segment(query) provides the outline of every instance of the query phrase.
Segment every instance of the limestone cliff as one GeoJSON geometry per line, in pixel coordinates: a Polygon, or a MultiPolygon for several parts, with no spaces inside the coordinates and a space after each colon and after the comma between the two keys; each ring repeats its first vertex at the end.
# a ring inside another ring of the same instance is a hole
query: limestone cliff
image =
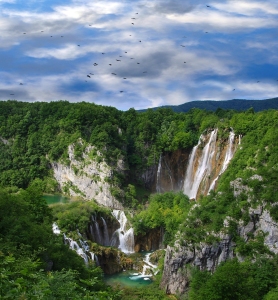
{"type": "MultiPolygon", "coordinates": [[[[51,165],[54,172],[54,176],[58,183],[62,191],[63,191],[71,196],[80,196],[88,200],[95,200],[98,204],[117,209],[122,209],[122,205],[111,195],[111,186],[107,181],[113,177],[113,170],[106,162],[102,154],[90,145],[86,146],[81,157],[77,158],[75,154],[75,144],[68,145],[68,158],[67,162],[52,162],[51,165]]],[[[123,163],[119,160],[117,167],[118,172],[123,172],[123,163]]],[[[82,141],[81,139],[76,142],[82,145],[82,141]]]]}
{"type": "MultiPolygon", "coordinates": [[[[193,245],[182,239],[182,232],[178,238],[175,247],[168,246],[166,250],[163,275],[161,283],[161,287],[169,294],[185,293],[187,291],[190,279],[190,273],[188,265],[196,266],[201,270],[207,270],[213,272],[221,262],[223,262],[230,258],[237,257],[240,261],[244,260],[244,256],[235,251],[237,245],[228,234],[224,232],[230,221],[237,221],[237,233],[246,243],[250,240],[256,240],[257,237],[263,237],[263,244],[271,253],[278,254],[278,224],[271,217],[266,205],[262,205],[254,208],[249,208],[248,212],[249,216],[249,222],[243,222],[243,220],[235,220],[227,216],[223,224],[223,231],[219,233],[209,232],[206,234],[216,236],[218,241],[211,245],[202,242],[193,245]]],[[[238,197],[243,193],[251,189],[244,185],[239,178],[230,183],[234,190],[234,196],[238,197]]],[[[249,179],[253,179],[255,176],[258,180],[257,174],[249,179]]]]}

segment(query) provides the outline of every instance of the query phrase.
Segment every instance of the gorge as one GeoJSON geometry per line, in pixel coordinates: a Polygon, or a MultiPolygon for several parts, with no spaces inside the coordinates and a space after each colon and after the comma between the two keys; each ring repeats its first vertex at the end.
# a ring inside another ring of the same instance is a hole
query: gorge
{"type": "MultiPolygon", "coordinates": [[[[132,272],[136,276],[154,279],[141,293],[158,295],[157,299],[166,299],[168,293],[179,299],[204,300],[211,290],[221,300],[225,289],[233,282],[230,299],[234,300],[232,290],[244,291],[245,299],[262,300],[269,293],[275,293],[276,283],[276,262],[278,243],[277,185],[278,175],[277,160],[278,115],[276,110],[255,113],[252,109],[242,112],[220,110],[215,112],[193,109],[187,113],[177,114],[167,108],[139,113],[132,109],[126,112],[120,112],[113,108],[82,103],[72,104],[66,102],[23,104],[5,102],[1,105],[0,150],[0,206],[0,236],[2,240],[0,262],[3,266],[7,264],[6,259],[20,269],[22,265],[10,258],[10,253],[20,260],[36,264],[36,259],[42,264],[45,271],[52,273],[56,280],[67,277],[72,286],[86,285],[92,296],[103,290],[108,295],[117,291],[100,284],[101,278],[100,267],[106,275],[132,272]],[[41,194],[62,194],[72,200],[47,206],[41,194]],[[78,273],[84,281],[97,277],[99,290],[95,290],[92,284],[81,283],[71,270],[78,273]],[[158,266],[156,270],[149,269],[153,264],[158,266]],[[145,258],[140,254],[152,252],[145,258]],[[235,278],[240,278],[241,285],[235,278]]],[[[5,282],[8,291],[13,280],[22,273],[15,271],[6,274],[12,280],[5,282]]],[[[131,298],[128,290],[124,290],[125,299],[137,299],[135,290],[131,298]]],[[[33,286],[28,275],[25,281],[31,293],[33,286]]],[[[38,280],[52,280],[44,272],[38,280]]],[[[30,268],[31,272],[41,272],[38,268],[30,268]]]]}

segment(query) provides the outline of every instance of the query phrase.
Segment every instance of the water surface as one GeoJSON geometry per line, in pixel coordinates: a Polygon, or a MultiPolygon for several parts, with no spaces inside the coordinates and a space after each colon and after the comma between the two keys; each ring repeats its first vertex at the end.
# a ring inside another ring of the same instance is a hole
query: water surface
{"type": "Polygon", "coordinates": [[[117,274],[109,275],[105,275],[104,279],[106,283],[107,284],[113,286],[130,287],[134,288],[138,288],[143,287],[152,283],[152,279],[147,276],[140,275],[138,273],[127,271],[117,274]],[[135,275],[136,274],[137,274],[139,275],[135,275]]]}
{"type": "Polygon", "coordinates": [[[70,199],[64,196],[60,195],[54,195],[46,194],[48,195],[43,195],[43,197],[46,201],[48,205],[54,204],[57,203],[65,203],[69,202],[70,199]]]}

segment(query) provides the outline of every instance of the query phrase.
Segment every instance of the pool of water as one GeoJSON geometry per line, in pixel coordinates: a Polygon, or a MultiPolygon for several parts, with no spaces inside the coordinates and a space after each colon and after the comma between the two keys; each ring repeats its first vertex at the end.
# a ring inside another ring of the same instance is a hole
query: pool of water
{"type": "Polygon", "coordinates": [[[152,278],[147,275],[141,275],[138,273],[126,271],[118,274],[109,275],[105,275],[104,279],[107,284],[113,286],[130,287],[134,287],[138,288],[139,287],[143,287],[147,285],[152,284],[152,278]]]}
{"type": "Polygon", "coordinates": [[[48,205],[54,204],[57,203],[65,203],[69,202],[70,199],[66,197],[59,195],[43,195],[43,197],[46,201],[48,205]]]}

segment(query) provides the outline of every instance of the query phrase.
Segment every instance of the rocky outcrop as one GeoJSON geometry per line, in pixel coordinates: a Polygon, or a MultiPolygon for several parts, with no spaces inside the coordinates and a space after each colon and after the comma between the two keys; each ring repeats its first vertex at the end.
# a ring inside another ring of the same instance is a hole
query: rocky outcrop
{"type": "MultiPolygon", "coordinates": [[[[75,145],[73,144],[68,146],[68,159],[67,163],[61,162],[52,162],[51,165],[54,172],[54,176],[58,183],[62,191],[63,191],[71,196],[80,196],[88,200],[95,200],[98,204],[117,209],[123,209],[122,205],[113,197],[110,190],[111,186],[108,182],[113,176],[112,168],[106,163],[104,158],[100,152],[96,150],[93,146],[89,145],[86,147],[81,157],[77,159],[75,155],[75,145]]],[[[117,172],[122,172],[123,165],[122,161],[118,161],[117,172]]],[[[82,144],[82,140],[78,140],[77,143],[82,144]]]]}
{"type": "MultiPolygon", "coordinates": [[[[236,245],[231,239],[230,235],[219,233],[221,234],[210,233],[212,234],[221,240],[211,245],[200,243],[196,245],[187,244],[184,246],[179,245],[178,243],[173,247],[168,246],[166,250],[163,275],[161,283],[161,286],[168,294],[185,293],[188,288],[190,275],[187,267],[187,263],[197,267],[201,270],[206,270],[213,272],[221,262],[223,262],[230,258],[236,257],[241,261],[245,259],[234,251],[236,245]]],[[[246,243],[250,238],[250,234],[255,237],[258,235],[264,234],[264,245],[273,253],[278,254],[278,225],[271,217],[269,211],[260,206],[253,209],[249,209],[250,222],[245,225],[240,220],[238,227],[238,235],[244,239],[246,243]]],[[[231,218],[227,217],[224,221],[224,227],[227,227],[231,218]]],[[[236,194],[241,186],[237,185],[236,194]]],[[[244,187],[242,190],[246,190],[244,187]]]]}
{"type": "Polygon", "coordinates": [[[152,186],[152,191],[162,193],[168,191],[179,191],[183,190],[183,187],[190,150],[186,149],[177,150],[176,151],[163,153],[160,158],[155,178],[155,185],[152,186]]]}
{"type": "Polygon", "coordinates": [[[177,244],[173,247],[167,246],[165,257],[164,268],[161,286],[168,294],[181,294],[185,293],[189,286],[190,274],[187,264],[199,267],[202,270],[214,271],[217,266],[222,262],[230,258],[234,257],[234,251],[233,249],[235,245],[231,240],[231,238],[227,235],[223,235],[221,241],[213,245],[209,245],[202,243],[195,245],[190,244],[183,246],[177,244]]]}
{"type": "Polygon", "coordinates": [[[163,248],[163,238],[164,232],[162,228],[157,228],[149,231],[145,234],[139,234],[134,237],[134,245],[135,243],[134,250],[135,252],[146,251],[152,251],[157,250],[163,248]]]}

